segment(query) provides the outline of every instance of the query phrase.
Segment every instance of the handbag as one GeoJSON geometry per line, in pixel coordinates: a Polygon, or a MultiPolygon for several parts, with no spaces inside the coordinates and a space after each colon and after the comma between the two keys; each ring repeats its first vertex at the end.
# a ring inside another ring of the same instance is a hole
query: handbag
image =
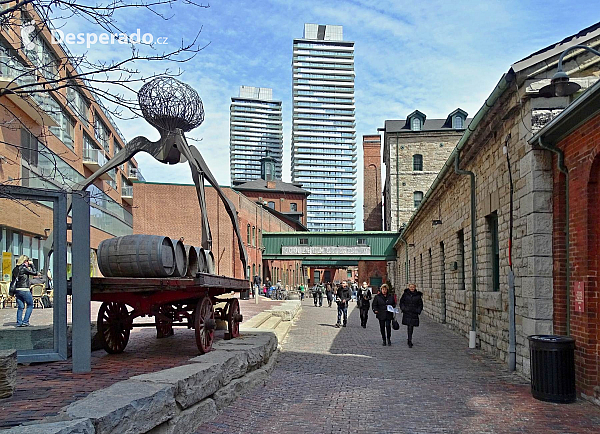
{"type": "Polygon", "coordinates": [[[9,296],[14,296],[16,293],[16,283],[18,275],[18,271],[16,266],[12,271],[12,278],[11,282],[9,286],[9,296]],[[15,271],[15,270],[17,270],[16,274],[15,271]]]}
{"type": "Polygon", "coordinates": [[[392,321],[392,326],[393,330],[399,330],[400,326],[400,325],[396,319],[396,315],[394,313],[394,317],[392,321]]]}

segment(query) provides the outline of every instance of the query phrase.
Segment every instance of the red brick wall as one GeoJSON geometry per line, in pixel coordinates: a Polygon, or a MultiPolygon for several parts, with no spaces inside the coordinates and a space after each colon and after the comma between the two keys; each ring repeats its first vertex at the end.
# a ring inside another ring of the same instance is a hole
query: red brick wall
{"type": "Polygon", "coordinates": [[[365,231],[381,231],[383,227],[382,212],[382,197],[381,174],[381,137],[378,135],[363,136],[363,147],[364,155],[363,162],[364,184],[364,203],[363,207],[364,213],[363,219],[365,231]]]}
{"type": "MultiPolygon", "coordinates": [[[[201,246],[201,215],[195,187],[191,185],[177,185],[142,183],[134,183],[135,206],[133,210],[134,222],[133,230],[135,234],[151,234],[168,236],[174,238],[184,237],[184,243],[196,246],[201,246]]],[[[227,187],[222,187],[223,192],[233,203],[237,210],[242,238],[247,250],[250,273],[254,270],[258,274],[259,266],[264,276],[262,256],[260,248],[261,236],[263,232],[282,232],[292,231],[291,227],[257,205],[251,200],[227,187]],[[248,226],[250,230],[250,242],[248,243],[247,234],[248,226]]],[[[211,231],[217,273],[222,275],[243,278],[243,270],[233,226],[225,209],[214,188],[206,187],[205,191],[209,222],[211,231]]],[[[295,265],[294,261],[284,261],[291,264],[295,265]]]]}
{"type": "Polygon", "coordinates": [[[293,203],[297,203],[297,212],[302,212],[301,223],[306,226],[306,196],[298,194],[287,194],[275,192],[270,193],[268,192],[261,192],[243,191],[242,194],[255,202],[261,197],[263,201],[267,202],[271,201],[275,203],[275,210],[277,211],[286,213],[291,211],[290,204],[293,203]]]}
{"type": "MultiPolygon", "coordinates": [[[[570,333],[576,340],[576,379],[579,392],[599,398],[600,322],[599,290],[598,282],[600,243],[600,114],[587,122],[558,144],[565,154],[565,163],[569,171],[570,196],[569,200],[570,212],[569,224],[570,236],[570,297],[570,333]],[[585,282],[585,305],[584,312],[575,312],[575,282],[585,282]]],[[[559,173],[555,157],[554,170],[553,205],[554,209],[553,245],[554,274],[554,332],[561,334],[566,334],[566,270],[565,229],[565,176],[559,173]]]]}
{"type": "Polygon", "coordinates": [[[359,261],[358,268],[358,277],[360,285],[361,283],[366,281],[370,285],[370,277],[382,277],[382,283],[386,283],[387,279],[387,261],[359,261]]]}

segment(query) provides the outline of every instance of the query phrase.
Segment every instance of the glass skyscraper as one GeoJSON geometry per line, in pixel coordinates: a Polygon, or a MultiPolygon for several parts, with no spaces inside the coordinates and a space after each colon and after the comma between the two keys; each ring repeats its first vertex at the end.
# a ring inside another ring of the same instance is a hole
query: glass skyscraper
{"type": "Polygon", "coordinates": [[[356,167],[357,153],[355,136],[354,67],[354,43],[343,40],[343,26],[305,24],[303,38],[293,40],[293,117],[292,140],[292,182],[302,184],[303,188],[311,192],[307,202],[307,226],[312,231],[355,230],[356,167]]]}
{"type": "Polygon", "coordinates": [[[239,97],[231,97],[230,116],[230,171],[232,186],[245,182],[261,178],[261,165],[260,160],[269,150],[269,155],[275,159],[275,179],[281,179],[283,138],[282,129],[282,101],[274,101],[272,95],[272,89],[246,86],[240,86],[239,97]]]}

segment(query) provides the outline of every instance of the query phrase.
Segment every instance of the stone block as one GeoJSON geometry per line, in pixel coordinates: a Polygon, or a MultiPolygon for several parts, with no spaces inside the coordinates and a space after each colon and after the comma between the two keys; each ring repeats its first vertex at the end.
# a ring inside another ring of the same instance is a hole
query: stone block
{"type": "Polygon", "coordinates": [[[526,225],[527,227],[526,232],[528,235],[539,234],[552,234],[553,227],[552,226],[552,213],[534,213],[526,216],[526,225]]]}
{"type": "Polygon", "coordinates": [[[456,290],[455,293],[454,299],[456,303],[463,304],[464,306],[467,302],[467,291],[465,290],[456,290]]]}
{"type": "Polygon", "coordinates": [[[107,388],[92,392],[85,398],[75,402],[66,407],[63,411],[67,416],[73,419],[90,419],[93,423],[97,434],[130,434],[146,432],[174,416],[176,412],[176,405],[173,386],[140,381],[126,380],[114,384],[107,388]]]}
{"type": "Polygon", "coordinates": [[[0,399],[9,397],[13,395],[15,390],[17,371],[17,349],[8,349],[6,350],[0,350],[0,399]]]}
{"type": "Polygon", "coordinates": [[[523,335],[526,337],[533,335],[542,334],[552,334],[552,320],[541,320],[529,318],[523,318],[522,324],[523,331],[523,335]]]}
{"type": "Polygon", "coordinates": [[[180,406],[185,409],[199,402],[203,399],[211,395],[219,389],[223,382],[222,363],[209,361],[198,363],[193,363],[153,373],[140,375],[132,377],[131,380],[173,387],[175,399],[180,406]]]}
{"type": "Polygon", "coordinates": [[[494,292],[488,291],[481,291],[477,293],[479,307],[487,309],[502,311],[502,293],[498,291],[494,292]]]}
{"type": "Polygon", "coordinates": [[[231,380],[242,376],[247,372],[248,366],[248,357],[245,351],[210,351],[212,352],[191,359],[190,361],[196,363],[217,363],[221,365],[222,385],[228,384],[231,380]]]}
{"type": "Polygon", "coordinates": [[[74,420],[70,420],[48,423],[40,423],[25,425],[21,425],[1,432],[8,434],[93,434],[96,432],[93,424],[89,419],[76,419],[74,420]]]}
{"type": "Polygon", "coordinates": [[[544,257],[537,256],[533,257],[529,257],[525,258],[527,263],[527,276],[552,277],[553,273],[553,262],[552,257],[544,257]]]}
{"type": "Polygon", "coordinates": [[[270,374],[274,368],[278,356],[278,352],[276,352],[266,365],[261,368],[246,374],[244,377],[232,381],[231,383],[217,391],[213,396],[216,406],[219,411],[233,402],[243,394],[257,386],[265,384],[270,374]]]}
{"type": "Polygon", "coordinates": [[[551,277],[539,277],[536,276],[532,277],[522,277],[521,293],[524,298],[547,298],[551,299],[553,295],[553,282],[551,277]]]}
{"type": "Polygon", "coordinates": [[[188,432],[195,427],[197,427],[213,419],[218,413],[214,399],[207,398],[183,411],[179,412],[176,416],[160,425],[148,432],[148,434],[176,434],[188,432]]]}
{"type": "Polygon", "coordinates": [[[539,256],[552,256],[552,234],[536,234],[534,235],[528,235],[522,238],[522,257],[539,256]]]}
{"type": "Polygon", "coordinates": [[[528,316],[533,319],[553,320],[553,299],[527,299],[528,309],[528,316]]]}

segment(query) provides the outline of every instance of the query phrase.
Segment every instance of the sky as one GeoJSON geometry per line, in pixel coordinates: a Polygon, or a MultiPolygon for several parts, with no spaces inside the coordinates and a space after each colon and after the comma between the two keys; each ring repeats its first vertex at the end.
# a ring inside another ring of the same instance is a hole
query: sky
{"type": "MultiPolygon", "coordinates": [[[[195,88],[203,101],[206,115],[204,123],[186,135],[200,141],[189,142],[198,148],[221,185],[230,185],[229,166],[229,108],[232,96],[237,96],[240,85],[273,88],[273,98],[283,102],[284,155],[282,180],[290,181],[292,83],[292,40],[303,36],[303,23],[343,25],[344,39],[355,42],[355,87],[358,166],[356,230],[362,229],[363,182],[362,177],[362,136],[376,133],[386,119],[405,119],[407,114],[417,109],[430,118],[442,118],[458,107],[474,115],[511,64],[596,22],[600,17],[600,2],[588,0],[555,0],[533,1],[524,0],[422,1],[338,0],[264,0],[256,1],[213,0],[207,9],[182,4],[160,11],[171,17],[167,22],[144,10],[129,10],[116,14],[115,19],[129,32],[151,33],[154,37],[167,37],[168,49],[193,39],[201,28],[198,44],[207,46],[191,61],[181,64],[147,62],[136,66],[145,74],[180,68],[182,73],[179,79],[195,88]]],[[[193,183],[187,164],[169,166],[159,163],[146,153],[135,156],[147,182],[193,183]]],[[[91,59],[122,59],[131,50],[126,46],[109,46],[97,44],[90,47],[68,45],[74,53],[86,52],[91,59]]],[[[156,131],[142,119],[117,121],[118,126],[128,140],[142,134],[153,140],[159,137],[156,131]]],[[[66,32],[98,32],[84,21],[71,19],[61,28],[66,32]]]]}

